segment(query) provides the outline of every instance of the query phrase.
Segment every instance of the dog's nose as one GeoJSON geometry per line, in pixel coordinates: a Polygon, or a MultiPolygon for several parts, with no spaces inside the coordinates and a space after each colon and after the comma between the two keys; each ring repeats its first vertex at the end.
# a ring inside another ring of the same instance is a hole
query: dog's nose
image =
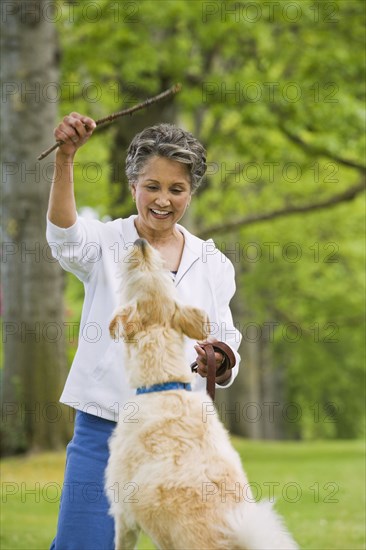
{"type": "Polygon", "coordinates": [[[144,253],[147,248],[148,244],[146,240],[141,238],[138,238],[134,243],[135,246],[141,249],[142,252],[144,253]]]}

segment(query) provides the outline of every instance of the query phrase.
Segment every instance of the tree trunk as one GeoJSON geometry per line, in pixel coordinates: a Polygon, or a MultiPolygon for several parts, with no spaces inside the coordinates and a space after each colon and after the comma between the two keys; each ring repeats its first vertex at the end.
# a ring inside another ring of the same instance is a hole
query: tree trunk
{"type": "Polygon", "coordinates": [[[247,307],[245,297],[245,290],[240,287],[240,281],[243,280],[242,263],[235,261],[235,253],[225,252],[232,261],[236,270],[237,290],[231,304],[231,308],[233,316],[243,337],[239,352],[242,358],[242,362],[238,376],[232,386],[225,390],[216,392],[216,405],[220,417],[229,431],[234,434],[252,439],[286,439],[285,426],[283,414],[286,409],[284,398],[283,366],[279,365],[274,366],[273,351],[273,334],[269,328],[254,321],[253,313],[247,307]]]}
{"type": "MultiPolygon", "coordinates": [[[[271,338],[259,324],[247,320],[253,317],[247,312],[240,311],[240,326],[244,328],[243,333],[243,340],[240,351],[242,356],[242,365],[237,378],[232,386],[223,392],[216,392],[219,397],[217,403],[220,417],[232,434],[248,437],[252,439],[287,439],[285,420],[291,413],[293,417],[294,412],[284,400],[283,365],[273,365],[273,355],[271,338]]],[[[235,318],[239,318],[239,298],[243,302],[238,290],[238,297],[233,301],[232,310],[235,318]]]]}
{"type": "Polygon", "coordinates": [[[5,3],[2,15],[2,44],[1,80],[4,93],[1,106],[3,216],[2,221],[3,250],[2,269],[3,323],[2,340],[4,348],[4,364],[2,386],[2,453],[7,454],[31,450],[50,449],[63,445],[71,430],[72,422],[68,411],[58,403],[58,399],[66,376],[65,335],[63,296],[64,277],[58,263],[53,259],[45,239],[46,212],[53,167],[52,160],[37,162],[37,155],[48,146],[52,138],[57,112],[54,95],[58,85],[58,54],[57,39],[51,11],[54,6],[47,0],[30,1],[26,0],[5,3]]]}
{"type": "Polygon", "coordinates": [[[274,364],[273,349],[273,341],[268,330],[264,329],[261,333],[261,337],[258,343],[260,352],[261,390],[262,396],[260,406],[261,420],[260,424],[261,428],[261,438],[274,440],[279,439],[286,439],[285,425],[283,413],[286,411],[286,404],[284,398],[285,389],[284,372],[284,368],[282,364],[274,364]]]}

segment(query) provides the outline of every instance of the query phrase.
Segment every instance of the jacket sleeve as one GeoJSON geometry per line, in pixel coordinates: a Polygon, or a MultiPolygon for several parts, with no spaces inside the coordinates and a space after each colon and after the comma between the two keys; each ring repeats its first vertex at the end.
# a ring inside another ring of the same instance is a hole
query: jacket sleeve
{"type": "Polygon", "coordinates": [[[51,250],[52,256],[59,261],[60,264],[65,270],[75,274],[83,283],[88,279],[97,263],[101,258],[101,249],[98,224],[97,220],[88,220],[78,217],[74,225],[67,228],[61,228],[55,225],[47,219],[46,237],[51,250]]]}
{"type": "Polygon", "coordinates": [[[230,346],[234,353],[236,358],[236,364],[232,371],[232,375],[227,384],[222,386],[217,385],[218,388],[223,387],[227,387],[231,385],[238,373],[239,364],[241,359],[238,350],[241,342],[242,336],[238,329],[234,325],[230,306],[230,302],[234,295],[236,290],[235,279],[235,271],[233,265],[229,259],[220,252],[216,260],[220,259],[220,262],[216,261],[215,272],[215,296],[217,305],[218,317],[218,326],[213,327],[213,331],[212,336],[225,343],[230,346]]]}

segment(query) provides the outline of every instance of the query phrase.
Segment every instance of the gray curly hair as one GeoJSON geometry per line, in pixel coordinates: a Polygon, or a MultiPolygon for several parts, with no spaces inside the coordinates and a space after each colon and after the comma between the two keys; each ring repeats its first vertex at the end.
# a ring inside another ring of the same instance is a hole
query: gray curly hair
{"type": "Polygon", "coordinates": [[[126,160],[126,173],[130,186],[137,182],[139,175],[148,159],[153,156],[158,156],[167,158],[182,163],[186,165],[190,175],[191,191],[193,194],[199,186],[206,171],[206,153],[205,149],[202,145],[191,133],[171,124],[162,123],[160,124],[146,128],[135,136],[128,148],[126,160]]]}

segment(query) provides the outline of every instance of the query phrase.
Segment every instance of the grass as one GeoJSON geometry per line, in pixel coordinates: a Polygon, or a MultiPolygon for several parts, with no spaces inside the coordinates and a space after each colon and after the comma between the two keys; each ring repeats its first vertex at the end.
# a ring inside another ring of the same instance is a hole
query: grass
{"type": "MultiPolygon", "coordinates": [[[[365,548],[364,518],[365,506],[364,444],[360,441],[292,442],[259,442],[233,438],[234,445],[241,455],[255,497],[276,498],[276,508],[285,517],[288,527],[304,550],[360,550],[365,548]]],[[[2,478],[2,502],[0,546],[2,550],[47,550],[55,532],[64,466],[64,453],[45,453],[31,456],[4,459],[1,464],[2,478]]],[[[147,537],[143,536],[139,542],[139,550],[146,550],[155,548],[147,537]]]]}

